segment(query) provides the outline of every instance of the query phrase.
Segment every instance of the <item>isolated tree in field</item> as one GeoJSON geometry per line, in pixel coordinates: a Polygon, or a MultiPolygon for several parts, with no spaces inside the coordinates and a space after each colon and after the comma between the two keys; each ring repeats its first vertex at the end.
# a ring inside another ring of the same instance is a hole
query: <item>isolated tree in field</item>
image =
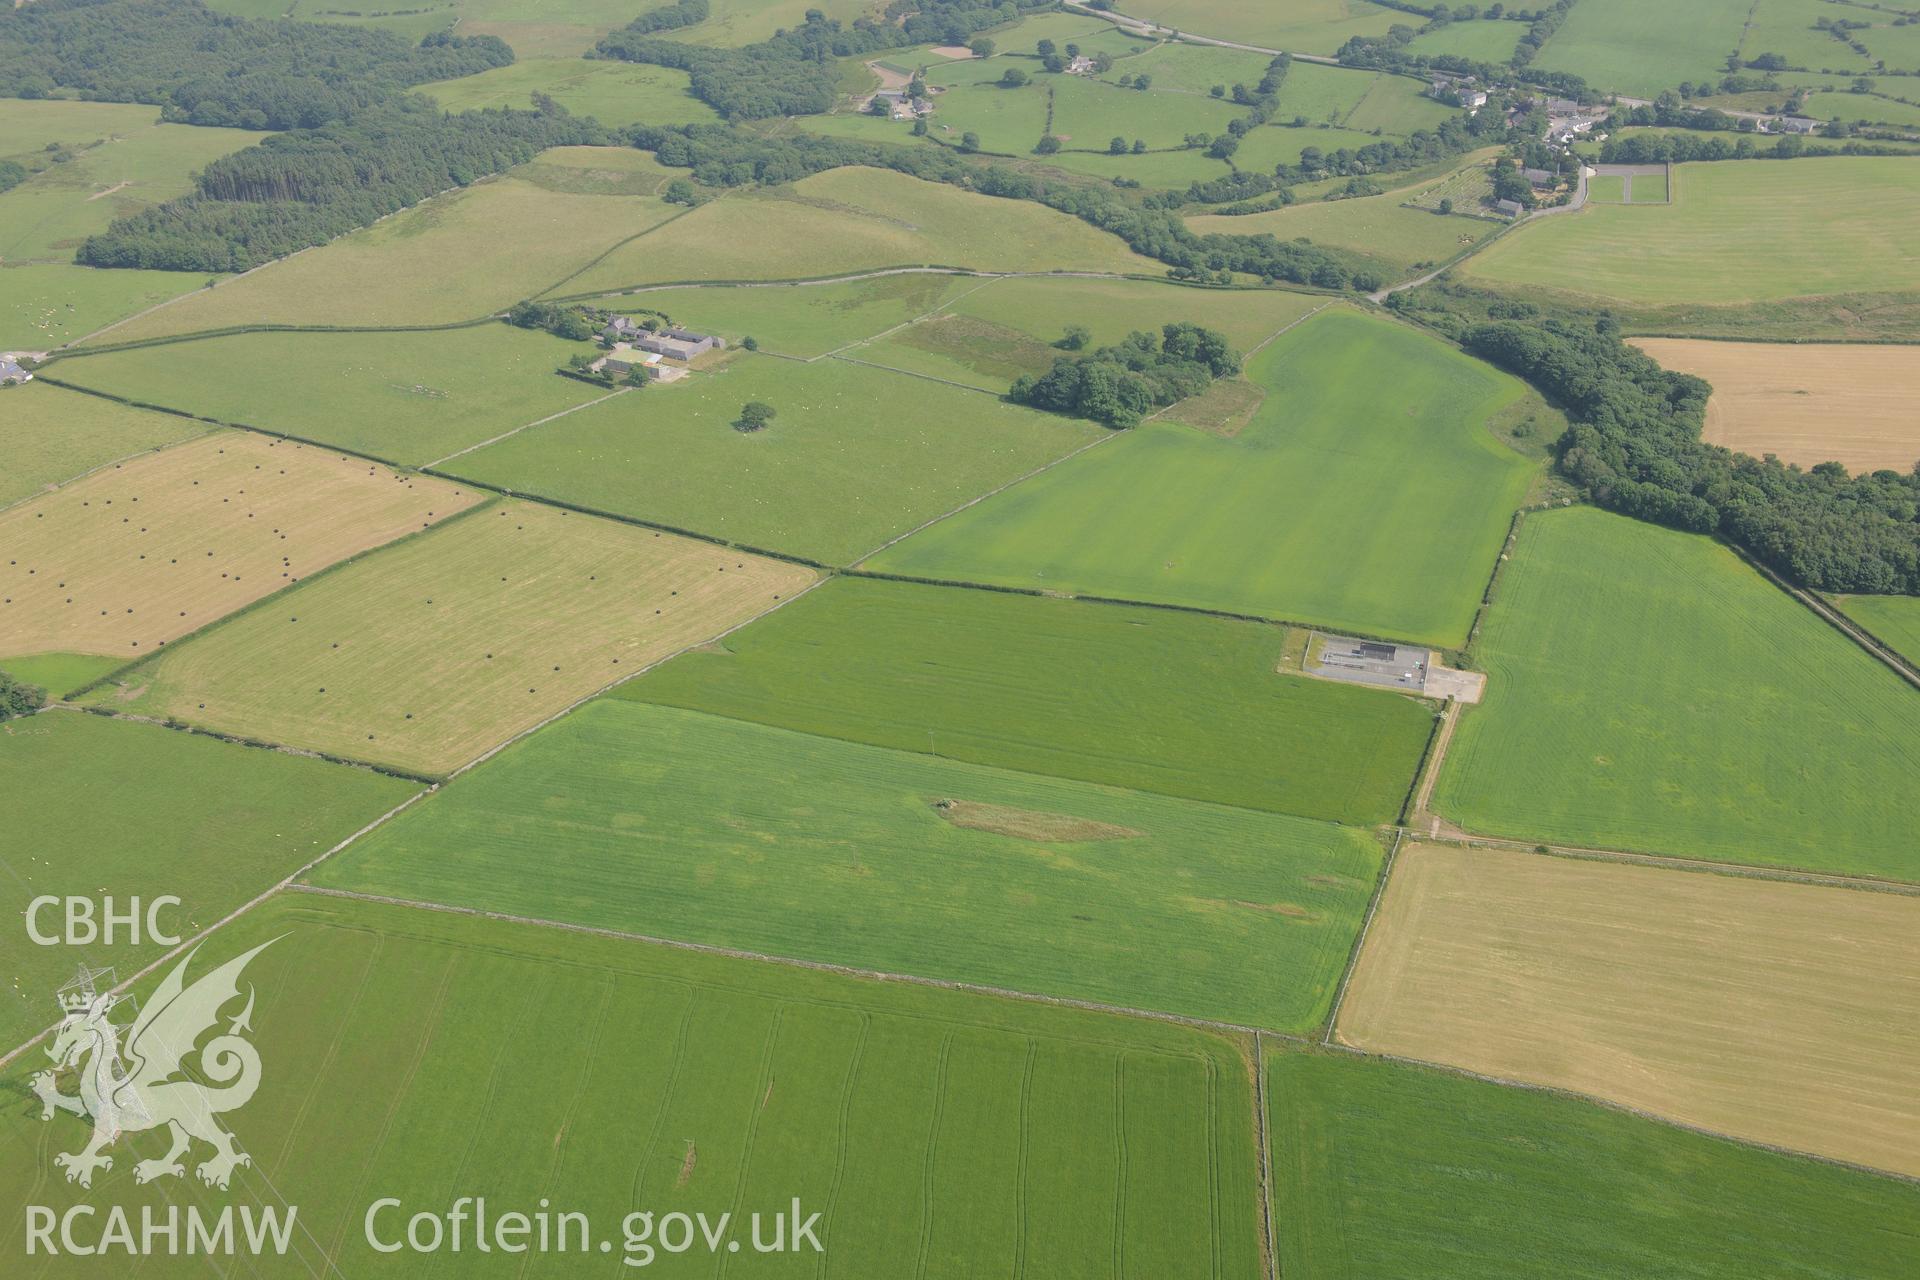
{"type": "Polygon", "coordinates": [[[1209,90],[1210,96],[1217,99],[1225,97],[1226,89],[1224,85],[1220,84],[1215,84],[1209,90]]]}
{"type": "Polygon", "coordinates": [[[969,47],[974,57],[979,58],[991,57],[994,53],[996,48],[994,41],[984,37],[974,38],[969,47]]]}
{"type": "Polygon", "coordinates": [[[1067,64],[1065,59],[1060,55],[1056,53],[1042,57],[1042,64],[1045,71],[1055,74],[1059,74],[1065,71],[1067,64]]]}
{"type": "Polygon", "coordinates": [[[973,153],[979,151],[980,141],[978,134],[972,131],[968,131],[963,133],[960,143],[960,151],[968,153],[973,153]]]}
{"type": "Polygon", "coordinates": [[[1133,154],[1137,155],[1146,153],[1148,149],[1144,139],[1136,138],[1132,144],[1131,150],[1133,154]]]}
{"type": "Polygon", "coordinates": [[[1054,56],[1057,47],[1054,41],[1043,38],[1036,43],[1036,53],[1043,58],[1054,56]]]}
{"type": "Polygon", "coordinates": [[[662,192],[662,198],[665,202],[685,205],[691,207],[698,203],[698,195],[692,184],[684,178],[675,178],[669,182],[662,192]]]}
{"type": "Polygon", "coordinates": [[[763,402],[746,402],[733,426],[738,430],[747,433],[755,432],[764,429],[777,415],[773,407],[763,402]]]}
{"type": "Polygon", "coordinates": [[[1080,52],[1080,47],[1075,43],[1067,43],[1064,48],[1065,55],[1069,58],[1079,57],[1080,52]]]}
{"type": "Polygon", "coordinates": [[[1029,77],[1025,71],[1016,67],[1011,67],[1004,73],[999,82],[1002,87],[1009,88],[1023,87],[1029,83],[1029,77]]]}
{"type": "Polygon", "coordinates": [[[1454,201],[1449,197],[1443,197],[1438,204],[1438,210],[1440,214],[1447,215],[1453,213],[1454,209],[1454,201]]]}
{"type": "Polygon", "coordinates": [[[760,348],[756,337],[752,335],[747,335],[742,340],[742,344],[743,348],[749,351],[756,351],[760,348]]]}
{"type": "Polygon", "coordinates": [[[13,717],[32,713],[46,703],[45,690],[20,681],[0,670],[0,722],[13,717]]]}
{"type": "Polygon", "coordinates": [[[1038,142],[1034,148],[1035,154],[1050,155],[1058,153],[1061,148],[1060,138],[1052,135],[1044,135],[1038,142]]]}
{"type": "Polygon", "coordinates": [[[1128,142],[1122,137],[1116,136],[1111,139],[1109,146],[1109,154],[1116,155],[1126,154],[1128,150],[1128,142]]]}
{"type": "Polygon", "coordinates": [[[916,118],[913,124],[911,132],[914,137],[926,137],[929,131],[928,124],[925,118],[916,118]]]}
{"type": "Polygon", "coordinates": [[[1132,87],[1137,90],[1146,90],[1151,87],[1152,77],[1147,74],[1141,74],[1136,76],[1132,87]]]}
{"type": "Polygon", "coordinates": [[[1068,325],[1063,337],[1055,345],[1061,349],[1075,351],[1084,349],[1091,338],[1091,331],[1082,325],[1068,325]]]}

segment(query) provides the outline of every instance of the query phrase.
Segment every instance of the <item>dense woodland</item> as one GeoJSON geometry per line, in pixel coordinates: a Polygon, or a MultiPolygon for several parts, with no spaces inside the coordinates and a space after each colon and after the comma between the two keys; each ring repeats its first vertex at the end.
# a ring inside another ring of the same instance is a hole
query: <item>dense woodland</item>
{"type": "Polygon", "coordinates": [[[706,7],[707,0],[681,0],[666,10],[650,12],[602,40],[596,50],[599,56],[672,67],[689,72],[691,91],[732,121],[820,113],[830,111],[838,97],[838,58],[867,55],[923,43],[965,44],[975,32],[1017,20],[1023,12],[1052,7],[1053,0],[1020,4],[1012,0],[928,0],[916,6],[896,0],[884,21],[859,20],[848,26],[809,9],[804,22],[763,42],[735,49],[703,47],[651,36],[663,27],[661,13],[677,15],[666,26],[684,25],[680,18],[706,7]]]}
{"type": "Polygon", "coordinates": [[[0,96],[37,98],[65,89],[89,100],[151,103],[162,107],[166,121],[267,130],[312,128],[340,120],[414,85],[476,73],[513,62],[512,50],[495,37],[456,38],[437,34],[414,46],[390,33],[348,25],[244,19],[215,13],[198,0],[38,0],[21,8],[0,10],[0,96]]]}
{"type": "Polygon", "coordinates": [[[1046,375],[1019,377],[1009,392],[1010,399],[1036,408],[1098,421],[1115,428],[1135,427],[1147,414],[1204,391],[1213,379],[1238,373],[1241,360],[1223,334],[1192,323],[1169,323],[1158,336],[1144,332],[1131,333],[1121,344],[1098,349],[1084,356],[1058,358],[1046,375]]]}
{"type": "Polygon", "coordinates": [[[1532,382],[1566,410],[1571,426],[1555,447],[1559,465],[1598,504],[1635,517],[1687,530],[1722,534],[1779,572],[1815,589],[1840,592],[1920,594],[1920,465],[1905,473],[1884,470],[1854,478],[1836,462],[1804,470],[1705,443],[1701,438],[1710,386],[1698,377],[1670,371],[1623,341],[1609,315],[1553,315],[1534,305],[1455,285],[1431,285],[1392,297],[1392,306],[1459,338],[1468,350],[1532,382]]]}

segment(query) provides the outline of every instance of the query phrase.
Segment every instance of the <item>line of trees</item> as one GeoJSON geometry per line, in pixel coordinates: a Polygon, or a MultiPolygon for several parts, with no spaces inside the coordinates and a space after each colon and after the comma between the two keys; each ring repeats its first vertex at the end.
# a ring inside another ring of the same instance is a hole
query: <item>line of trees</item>
{"type": "Polygon", "coordinates": [[[365,225],[440,192],[523,163],[548,146],[607,143],[611,138],[599,124],[557,112],[490,110],[447,115],[420,96],[395,99],[318,129],[284,132],[210,164],[197,178],[195,192],[121,218],[82,244],[75,260],[90,266],[216,272],[246,270],[365,225]]]}
{"type": "Polygon", "coordinates": [[[511,64],[514,54],[499,38],[432,35],[415,46],[390,33],[349,25],[238,18],[213,12],[200,0],[38,0],[0,12],[0,97],[41,98],[66,89],[87,100],[157,104],[167,121],[262,130],[313,128],[348,117],[407,88],[511,64]]]}
{"type": "Polygon", "coordinates": [[[1166,264],[1171,278],[1214,282],[1238,273],[1334,289],[1375,290],[1382,282],[1366,257],[1296,240],[1280,241],[1272,235],[1195,234],[1175,213],[1128,203],[1109,186],[1070,179],[1044,179],[1001,165],[980,165],[953,148],[800,135],[771,139],[723,124],[696,124],[683,126],[637,126],[628,133],[635,146],[655,153],[663,165],[691,168],[697,181],[714,187],[787,183],[833,168],[861,165],[895,171],[997,197],[1034,201],[1069,214],[1123,239],[1134,251],[1166,264]]]}
{"type": "Polygon", "coordinates": [[[1240,370],[1240,358],[1224,335],[1193,323],[1165,324],[1160,335],[1135,331],[1118,345],[1101,348],[1083,356],[1058,358],[1046,375],[1019,377],[1009,391],[1010,400],[1044,410],[1094,420],[1118,429],[1136,426],[1148,413],[1204,391],[1214,378],[1231,376],[1240,370]]]}
{"type": "Polygon", "coordinates": [[[1571,424],[1555,448],[1558,466],[1599,505],[1646,520],[1692,531],[1722,534],[1785,576],[1813,589],[1841,592],[1920,594],[1920,466],[1853,476],[1836,461],[1804,469],[1707,444],[1701,438],[1710,385],[1700,378],[1670,371],[1622,340],[1611,315],[1550,314],[1537,306],[1456,285],[1431,285],[1392,297],[1390,304],[1456,336],[1468,350],[1530,381],[1564,408],[1571,424]]]}

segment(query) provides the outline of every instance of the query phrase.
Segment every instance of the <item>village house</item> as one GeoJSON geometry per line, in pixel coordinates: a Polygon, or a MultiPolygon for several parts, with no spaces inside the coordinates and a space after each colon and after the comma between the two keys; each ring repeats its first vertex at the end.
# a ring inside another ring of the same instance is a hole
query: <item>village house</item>
{"type": "Polygon", "coordinates": [[[1756,120],[1756,130],[1763,133],[1809,135],[1815,133],[1820,122],[1810,118],[1793,116],[1777,116],[1756,120]]]}
{"type": "Polygon", "coordinates": [[[722,338],[677,328],[667,328],[656,333],[640,332],[631,339],[632,346],[641,351],[654,353],[683,362],[689,362],[713,350],[724,349],[726,344],[722,338]]]}
{"type": "Polygon", "coordinates": [[[1510,218],[1517,218],[1525,211],[1523,206],[1516,200],[1508,199],[1501,199],[1496,202],[1495,207],[1502,214],[1510,218]]]}
{"type": "Polygon", "coordinates": [[[1522,173],[1536,191],[1550,191],[1558,185],[1558,175],[1552,171],[1535,168],[1527,168],[1522,173]]]}
{"type": "Polygon", "coordinates": [[[0,385],[11,385],[31,381],[34,376],[12,357],[0,357],[0,385]]]}
{"type": "Polygon", "coordinates": [[[1069,74],[1088,75],[1093,73],[1095,66],[1094,60],[1085,55],[1077,55],[1072,58],[1066,69],[1069,74]]]}

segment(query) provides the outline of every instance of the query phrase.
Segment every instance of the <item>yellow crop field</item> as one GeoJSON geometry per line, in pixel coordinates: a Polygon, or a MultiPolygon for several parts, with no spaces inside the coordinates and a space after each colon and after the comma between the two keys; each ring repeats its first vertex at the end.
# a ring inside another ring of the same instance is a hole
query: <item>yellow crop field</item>
{"type": "Polygon", "coordinates": [[[1337,1034],[1357,1047],[1454,1065],[1497,1077],[1576,1090],[1710,1130],[1906,1174],[1920,1176],[1920,900],[1912,896],[1500,851],[1414,845],[1401,852],[1348,990],[1337,1034]]]}
{"type": "Polygon", "coordinates": [[[447,772],[625,675],[711,638],[791,597],[815,580],[811,570],[681,537],[524,502],[502,502],[313,581],[266,608],[250,611],[94,694],[96,704],[179,718],[193,724],[428,773],[447,772]]]}
{"type": "Polygon", "coordinates": [[[0,654],[81,653],[139,658],[168,642],[334,563],[423,527],[474,504],[482,496],[465,486],[405,473],[320,448],[241,433],[219,432],[152,454],[109,466],[61,489],[0,513],[0,585],[0,654]]]}
{"type": "Polygon", "coordinates": [[[1886,468],[1907,472],[1920,460],[1920,415],[1913,407],[1920,398],[1920,347],[1899,345],[1746,343],[1644,337],[1633,342],[1665,367],[1706,378],[1715,388],[1707,408],[1704,439],[1755,456],[1774,455],[1805,467],[1836,460],[1857,473],[1886,468]]]}

